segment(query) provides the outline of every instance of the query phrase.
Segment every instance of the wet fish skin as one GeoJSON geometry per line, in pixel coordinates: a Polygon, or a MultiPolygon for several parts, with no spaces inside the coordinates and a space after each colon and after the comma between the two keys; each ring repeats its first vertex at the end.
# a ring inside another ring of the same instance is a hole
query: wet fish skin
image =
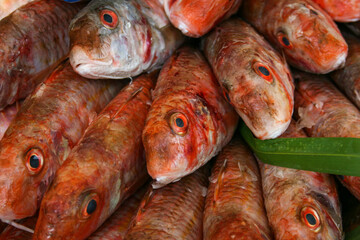
{"type": "Polygon", "coordinates": [[[82,78],[73,71],[69,63],[65,62],[56,69],[49,78],[39,85],[31,95],[27,97],[16,117],[11,123],[0,143],[0,200],[0,219],[10,220],[24,218],[34,215],[46,190],[54,177],[56,171],[66,158],[71,150],[78,141],[93,118],[117,93],[124,84],[118,81],[95,81],[82,78]],[[31,165],[31,159],[36,162],[31,165]]]}
{"type": "MultiPolygon", "coordinates": [[[[324,76],[308,74],[300,72],[298,72],[293,75],[296,80],[295,99],[295,110],[297,113],[299,126],[303,128],[310,137],[349,137],[360,138],[360,111],[333,85],[328,78],[324,76]]],[[[344,176],[342,180],[340,177],[341,182],[346,186],[353,195],[360,199],[360,177],[344,176]]]]}
{"type": "Polygon", "coordinates": [[[22,103],[22,101],[19,101],[5,108],[5,109],[0,112],[0,138],[1,140],[5,133],[5,132],[16,115],[19,110],[22,103]]]}
{"type": "Polygon", "coordinates": [[[261,33],[262,33],[273,46],[283,51],[289,64],[304,71],[320,74],[325,74],[343,66],[348,52],[348,47],[339,30],[334,22],[326,12],[310,0],[244,0],[242,7],[242,16],[261,33]]]}
{"type": "MultiPolygon", "coordinates": [[[[262,183],[265,203],[268,219],[276,239],[282,239],[286,240],[295,239],[306,239],[310,240],[325,239],[330,240],[343,239],[341,211],[340,204],[336,187],[333,177],[328,174],[293,169],[280,167],[264,164],[259,161],[262,178],[262,183]],[[310,213],[318,216],[319,227],[312,227],[306,224],[306,220],[301,213],[310,213]]],[[[300,138],[307,137],[303,130],[298,130],[294,120],[289,127],[280,138],[300,138]]]]}
{"type": "Polygon", "coordinates": [[[147,187],[142,187],[139,191],[132,196],[127,199],[114,214],[110,216],[108,220],[95,232],[86,240],[123,240],[131,220],[136,213],[139,207],[141,201],[146,191],[147,187]]]}
{"type": "Polygon", "coordinates": [[[113,1],[107,0],[94,0],[89,3],[73,20],[70,26],[71,49],[70,56],[70,61],[76,72],[85,77],[90,78],[115,78],[115,79],[132,77],[153,69],[159,68],[163,63],[184,40],[184,38],[180,32],[172,26],[167,18],[162,6],[158,0],[136,0],[132,1],[120,0],[113,1]],[[103,23],[101,18],[103,11],[108,11],[108,15],[112,14],[113,23],[117,18],[118,24],[112,28],[108,27],[103,23]]]}
{"type": "Polygon", "coordinates": [[[257,137],[261,139],[268,139],[275,138],[282,134],[289,125],[293,111],[294,100],[294,87],[292,78],[285,59],[275,51],[265,39],[261,36],[248,24],[238,18],[232,18],[219,25],[208,35],[203,40],[204,52],[223,90],[225,96],[255,135],[257,137]],[[258,69],[259,67],[266,68],[270,76],[262,76],[258,69]]]}
{"type": "Polygon", "coordinates": [[[148,178],[145,162],[141,136],[148,110],[151,104],[151,90],[155,85],[156,73],[141,75],[119,93],[105,108],[87,129],[78,145],[74,148],[65,162],[57,172],[54,181],[45,195],[40,208],[39,219],[35,229],[34,240],[57,239],[74,239],[79,240],[84,239],[91,235],[110,215],[116,211],[123,201],[134,193],[148,178]],[[88,203],[92,200],[96,201],[96,208],[91,214],[87,214],[88,203]]]}
{"type": "Polygon", "coordinates": [[[343,1],[345,0],[312,0],[316,3],[328,13],[334,20],[334,21],[343,22],[352,22],[360,20],[360,2],[357,0],[349,0],[343,1]]]}
{"type": "Polygon", "coordinates": [[[60,62],[65,58],[69,51],[70,47],[70,43],[68,29],[70,21],[84,4],[69,4],[62,1],[54,0],[42,0],[32,2],[18,9],[7,17],[0,21],[0,61],[2,64],[0,66],[0,110],[18,100],[25,98],[32,92],[39,83],[43,81],[60,62]]]}
{"type": "Polygon", "coordinates": [[[164,239],[171,240],[202,240],[202,220],[206,194],[208,183],[208,171],[207,166],[202,168],[176,182],[165,186],[159,189],[153,189],[151,185],[141,202],[137,213],[130,224],[124,239],[129,240],[145,239],[150,240],[160,240],[164,239]]]}
{"type": "Polygon", "coordinates": [[[0,20],[7,16],[15,10],[20,7],[30,2],[35,0],[0,0],[0,20]]]}
{"type": "Polygon", "coordinates": [[[148,173],[155,180],[153,187],[160,187],[177,180],[193,172],[203,165],[219,152],[231,139],[238,122],[238,116],[231,106],[223,98],[220,93],[218,84],[207,62],[198,50],[188,47],[183,47],[176,51],[165,64],[160,73],[156,87],[153,93],[153,103],[149,112],[142,138],[145,149],[148,173]],[[178,127],[176,121],[182,121],[182,127],[178,127]]]}
{"type": "Polygon", "coordinates": [[[205,205],[203,230],[204,234],[204,240],[217,239],[229,240],[234,239],[264,239],[268,240],[272,239],[272,235],[267,218],[264,205],[262,194],[260,173],[255,159],[252,153],[240,138],[235,137],[219,154],[213,167],[205,205]]]}
{"type": "Polygon", "coordinates": [[[217,24],[223,20],[228,18],[237,12],[243,0],[180,0],[176,1],[170,0],[164,0],[164,8],[168,17],[173,25],[182,31],[182,33],[190,37],[200,37],[208,32],[217,24]]]}
{"type": "Polygon", "coordinates": [[[343,91],[352,102],[360,109],[360,40],[348,33],[343,32],[343,36],[344,36],[349,46],[349,52],[348,56],[346,60],[345,67],[335,71],[331,73],[331,77],[335,82],[339,88],[343,91]]]}

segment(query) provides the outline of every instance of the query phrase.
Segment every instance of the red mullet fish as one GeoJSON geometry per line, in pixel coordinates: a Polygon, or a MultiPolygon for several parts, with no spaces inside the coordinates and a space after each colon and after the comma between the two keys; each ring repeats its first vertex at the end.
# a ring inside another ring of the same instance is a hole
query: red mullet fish
{"type": "Polygon", "coordinates": [[[124,84],[118,81],[100,81],[84,79],[75,73],[67,61],[57,68],[49,78],[39,85],[35,91],[24,101],[17,115],[8,128],[0,144],[0,219],[10,220],[24,218],[34,215],[46,190],[54,177],[56,171],[67,157],[70,151],[78,141],[93,118],[117,93],[124,84]]]}
{"type": "Polygon", "coordinates": [[[148,75],[143,75],[139,77],[121,91],[105,108],[87,129],[84,135],[78,144],[72,151],[66,161],[57,172],[54,181],[45,195],[40,207],[39,216],[34,235],[35,240],[56,239],[68,240],[72,239],[81,240],[89,236],[113,213],[118,209],[122,202],[137,190],[148,178],[146,170],[143,146],[141,140],[141,134],[144,127],[147,114],[151,104],[151,89],[155,86],[156,72],[148,75]]]}
{"type": "Polygon", "coordinates": [[[352,22],[360,20],[360,1],[358,0],[312,0],[316,3],[320,5],[335,21],[342,22],[352,22]]]}
{"type": "Polygon", "coordinates": [[[251,130],[255,136],[261,139],[268,139],[275,138],[282,134],[287,128],[290,122],[293,111],[294,99],[294,87],[289,69],[284,58],[275,51],[250,25],[239,19],[233,18],[219,25],[204,39],[203,43],[205,55],[209,61],[218,80],[222,87],[225,98],[229,101],[251,130]]]}
{"type": "Polygon", "coordinates": [[[222,147],[230,141],[237,125],[238,115],[220,94],[220,88],[212,71],[205,59],[198,50],[188,47],[183,47],[175,52],[173,56],[168,60],[161,71],[153,96],[154,101],[149,112],[143,134],[143,141],[146,154],[147,168],[151,177],[157,181],[153,183],[153,187],[159,187],[175,181],[193,172],[202,166],[220,151],[222,147]]]}
{"type": "Polygon", "coordinates": [[[327,73],[343,66],[347,55],[348,47],[339,30],[334,22],[326,12],[310,0],[243,0],[242,16],[269,40],[272,44],[285,53],[288,63],[295,67],[308,72],[323,74],[327,73]]]}

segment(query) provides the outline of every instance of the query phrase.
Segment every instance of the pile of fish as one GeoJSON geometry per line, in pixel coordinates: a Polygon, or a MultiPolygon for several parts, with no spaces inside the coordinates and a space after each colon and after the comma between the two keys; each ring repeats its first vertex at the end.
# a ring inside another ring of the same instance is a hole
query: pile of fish
{"type": "MultiPolygon", "coordinates": [[[[243,121],[258,139],[321,137],[345,137],[360,138],[360,0],[100,0],[84,1],[40,0],[14,1],[0,0],[0,220],[0,239],[70,240],[95,239],[279,239],[344,239],[340,202],[334,175],[277,167],[262,163],[252,152],[236,131],[239,121],[243,121]]],[[[360,177],[337,176],[338,180],[360,201],[360,177]]]]}

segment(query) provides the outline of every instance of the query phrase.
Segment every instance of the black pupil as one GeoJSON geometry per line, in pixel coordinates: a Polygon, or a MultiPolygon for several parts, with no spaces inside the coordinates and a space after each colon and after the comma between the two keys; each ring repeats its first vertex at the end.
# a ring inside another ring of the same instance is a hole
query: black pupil
{"type": "Polygon", "coordinates": [[[316,225],[316,218],[311,214],[306,214],[306,219],[310,225],[314,225],[312,226],[316,225]]]}
{"type": "Polygon", "coordinates": [[[180,118],[176,118],[176,125],[180,128],[184,127],[184,121],[180,118]]]}
{"type": "Polygon", "coordinates": [[[103,17],[106,22],[111,23],[113,22],[113,20],[112,16],[108,14],[104,14],[104,16],[103,17]]]}
{"type": "Polygon", "coordinates": [[[269,69],[264,68],[266,67],[261,66],[258,68],[261,73],[266,76],[269,76],[270,74],[271,73],[267,70],[269,69]]]}
{"type": "Polygon", "coordinates": [[[286,37],[282,37],[282,42],[283,40],[284,45],[289,46],[290,46],[290,42],[289,41],[286,37]]]}
{"type": "Polygon", "coordinates": [[[40,161],[38,157],[36,155],[32,155],[30,158],[30,164],[31,168],[37,169],[40,165],[40,161]]]}
{"type": "Polygon", "coordinates": [[[88,203],[87,208],[86,210],[88,214],[92,214],[96,209],[97,205],[97,202],[93,199],[88,203]]]}

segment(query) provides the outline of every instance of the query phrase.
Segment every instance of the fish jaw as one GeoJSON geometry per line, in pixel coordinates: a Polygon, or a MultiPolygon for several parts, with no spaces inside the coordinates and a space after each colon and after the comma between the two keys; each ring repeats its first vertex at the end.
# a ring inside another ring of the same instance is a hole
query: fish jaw
{"type": "Polygon", "coordinates": [[[285,53],[289,62],[293,65],[305,71],[320,74],[325,74],[343,66],[345,62],[348,50],[348,46],[337,27],[330,17],[321,9],[316,4],[304,3],[289,3],[284,6],[280,13],[279,21],[272,34],[273,41],[275,41],[278,47],[282,49],[285,53]],[[288,37],[294,48],[289,49],[282,46],[277,38],[279,32],[285,33],[288,37]]]}
{"type": "Polygon", "coordinates": [[[40,204],[41,199],[53,177],[56,167],[53,161],[54,156],[50,154],[46,144],[39,145],[39,143],[30,139],[26,139],[20,143],[16,140],[10,137],[11,138],[4,138],[0,144],[0,185],[2,186],[0,189],[0,219],[8,220],[21,219],[27,217],[33,216],[36,212],[40,204]],[[29,150],[34,148],[35,145],[37,149],[41,149],[44,156],[44,165],[40,172],[36,175],[29,172],[29,171],[25,164],[26,159],[26,154],[29,150]]]}

